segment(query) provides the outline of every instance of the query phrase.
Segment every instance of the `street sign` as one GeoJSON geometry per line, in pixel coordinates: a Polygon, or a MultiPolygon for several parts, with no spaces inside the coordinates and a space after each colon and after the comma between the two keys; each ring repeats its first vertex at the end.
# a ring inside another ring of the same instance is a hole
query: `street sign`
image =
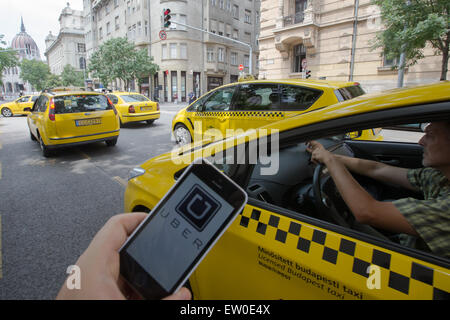
{"type": "Polygon", "coordinates": [[[241,63],[239,66],[239,70],[242,71],[244,70],[244,67],[241,63]]]}
{"type": "Polygon", "coordinates": [[[167,39],[167,35],[165,31],[163,30],[162,29],[159,33],[159,36],[161,40],[165,40],[167,39]]]}

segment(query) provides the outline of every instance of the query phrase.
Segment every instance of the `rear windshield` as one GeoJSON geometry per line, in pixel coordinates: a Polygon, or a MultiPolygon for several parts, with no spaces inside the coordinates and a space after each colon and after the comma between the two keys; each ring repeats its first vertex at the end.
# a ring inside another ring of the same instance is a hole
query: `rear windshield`
{"type": "Polygon", "coordinates": [[[55,109],[55,114],[86,112],[108,110],[113,108],[108,102],[106,96],[102,95],[68,95],[66,96],[62,96],[54,97],[55,109]]]}
{"type": "Polygon", "coordinates": [[[121,98],[126,102],[138,102],[149,101],[149,99],[142,95],[137,94],[133,95],[122,95],[121,98]]]}
{"type": "Polygon", "coordinates": [[[338,90],[339,94],[340,92],[341,97],[338,97],[340,101],[343,101],[351,99],[362,95],[366,93],[365,92],[360,86],[361,85],[356,85],[347,87],[339,89],[338,90]]]}

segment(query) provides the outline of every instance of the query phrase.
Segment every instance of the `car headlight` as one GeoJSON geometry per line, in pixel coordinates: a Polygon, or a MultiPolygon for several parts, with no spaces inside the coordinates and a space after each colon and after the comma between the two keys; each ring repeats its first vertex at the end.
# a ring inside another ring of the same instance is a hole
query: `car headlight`
{"type": "Polygon", "coordinates": [[[129,172],[128,177],[128,181],[132,179],[140,176],[144,174],[145,174],[145,170],[143,168],[137,167],[138,168],[134,168],[129,172]]]}

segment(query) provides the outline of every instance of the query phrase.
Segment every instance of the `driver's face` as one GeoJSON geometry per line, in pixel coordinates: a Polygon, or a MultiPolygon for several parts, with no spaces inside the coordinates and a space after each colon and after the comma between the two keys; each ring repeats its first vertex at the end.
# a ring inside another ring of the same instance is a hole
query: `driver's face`
{"type": "Polygon", "coordinates": [[[434,122],[426,127],[425,131],[425,135],[420,139],[418,143],[424,147],[423,158],[422,162],[424,166],[438,168],[445,166],[450,166],[450,131],[445,122],[434,122]]]}

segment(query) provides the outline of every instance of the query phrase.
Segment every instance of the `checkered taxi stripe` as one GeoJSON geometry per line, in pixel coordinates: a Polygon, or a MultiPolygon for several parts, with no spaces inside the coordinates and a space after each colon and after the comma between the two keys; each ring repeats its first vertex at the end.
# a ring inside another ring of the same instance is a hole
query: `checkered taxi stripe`
{"type": "Polygon", "coordinates": [[[310,225],[298,223],[264,210],[252,209],[247,206],[238,219],[240,226],[247,229],[253,228],[258,233],[264,236],[274,235],[274,240],[287,245],[288,234],[296,238],[296,249],[307,254],[311,254],[313,250],[321,250],[322,260],[334,265],[345,264],[352,269],[352,273],[368,279],[367,268],[371,265],[375,265],[387,271],[389,275],[388,287],[409,296],[410,290],[419,290],[425,285],[430,293],[430,299],[445,300],[450,299],[450,293],[441,286],[449,287],[449,275],[442,276],[442,272],[437,272],[433,269],[415,262],[409,262],[409,266],[405,266],[405,260],[400,261],[392,259],[391,254],[377,249],[370,249],[370,253],[365,246],[358,254],[359,245],[355,242],[339,237],[334,233],[330,233],[314,228],[310,225]],[[335,242],[330,247],[326,244],[335,242]],[[272,228],[274,232],[267,232],[272,228]],[[311,230],[303,232],[306,228],[311,230]]]}
{"type": "Polygon", "coordinates": [[[195,114],[195,116],[200,117],[221,117],[240,118],[253,117],[276,118],[284,118],[284,112],[270,111],[228,111],[220,112],[213,111],[215,112],[199,112],[195,114]]]}

